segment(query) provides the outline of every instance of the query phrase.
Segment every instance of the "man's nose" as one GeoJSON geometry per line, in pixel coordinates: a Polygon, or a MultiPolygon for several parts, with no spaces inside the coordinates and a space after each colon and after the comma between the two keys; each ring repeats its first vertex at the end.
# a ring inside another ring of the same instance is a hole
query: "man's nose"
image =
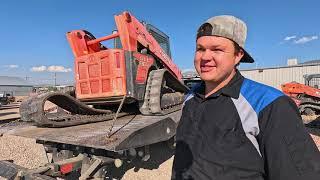
{"type": "Polygon", "coordinates": [[[207,49],[208,50],[203,51],[202,56],[201,55],[202,60],[212,60],[212,55],[211,51],[207,49]]]}

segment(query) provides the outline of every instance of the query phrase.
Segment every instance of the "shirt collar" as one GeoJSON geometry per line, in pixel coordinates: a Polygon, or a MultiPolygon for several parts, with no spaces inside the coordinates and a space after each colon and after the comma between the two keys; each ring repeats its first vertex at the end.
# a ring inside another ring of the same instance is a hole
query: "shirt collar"
{"type": "MultiPolygon", "coordinates": [[[[237,69],[236,72],[236,73],[229,83],[222,88],[220,89],[216,92],[207,97],[208,98],[217,97],[221,95],[223,95],[231,97],[237,99],[239,98],[240,91],[242,83],[244,79],[244,78],[237,69]]],[[[194,91],[196,95],[204,99],[205,89],[205,83],[202,81],[200,85],[194,91]]]]}

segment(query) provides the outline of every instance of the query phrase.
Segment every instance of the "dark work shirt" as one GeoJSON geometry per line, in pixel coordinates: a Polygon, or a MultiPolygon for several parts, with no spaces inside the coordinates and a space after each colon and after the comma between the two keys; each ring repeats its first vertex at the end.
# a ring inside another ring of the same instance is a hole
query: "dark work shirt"
{"type": "Polygon", "coordinates": [[[204,96],[204,83],[193,89],[187,98],[184,105],[181,119],[177,129],[176,140],[176,152],[173,167],[172,179],[219,180],[238,180],[238,179],[249,180],[320,180],[320,153],[305,128],[302,122],[301,117],[294,102],[280,91],[268,86],[253,81],[245,78],[238,71],[232,80],[224,87],[206,98],[204,96]]]}

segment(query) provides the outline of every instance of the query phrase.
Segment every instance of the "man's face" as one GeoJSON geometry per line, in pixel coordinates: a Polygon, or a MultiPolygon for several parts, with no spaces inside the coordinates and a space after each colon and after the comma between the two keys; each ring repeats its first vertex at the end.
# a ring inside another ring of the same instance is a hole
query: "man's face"
{"type": "Polygon", "coordinates": [[[235,65],[239,63],[243,55],[243,51],[235,55],[235,50],[234,45],[232,41],[226,38],[215,36],[203,36],[198,38],[196,44],[196,50],[195,54],[194,63],[196,69],[202,80],[208,82],[217,83],[221,82],[227,78],[235,68],[235,65]]]}

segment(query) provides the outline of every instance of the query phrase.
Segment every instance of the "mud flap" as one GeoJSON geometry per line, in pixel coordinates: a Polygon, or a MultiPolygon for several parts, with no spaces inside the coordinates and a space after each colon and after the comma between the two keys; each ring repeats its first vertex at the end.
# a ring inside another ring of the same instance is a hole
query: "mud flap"
{"type": "Polygon", "coordinates": [[[115,149],[116,150],[131,149],[129,148],[141,147],[146,145],[164,141],[168,140],[174,136],[175,134],[177,124],[171,118],[167,118],[165,119],[157,122],[136,131],[118,145],[115,149]]]}

